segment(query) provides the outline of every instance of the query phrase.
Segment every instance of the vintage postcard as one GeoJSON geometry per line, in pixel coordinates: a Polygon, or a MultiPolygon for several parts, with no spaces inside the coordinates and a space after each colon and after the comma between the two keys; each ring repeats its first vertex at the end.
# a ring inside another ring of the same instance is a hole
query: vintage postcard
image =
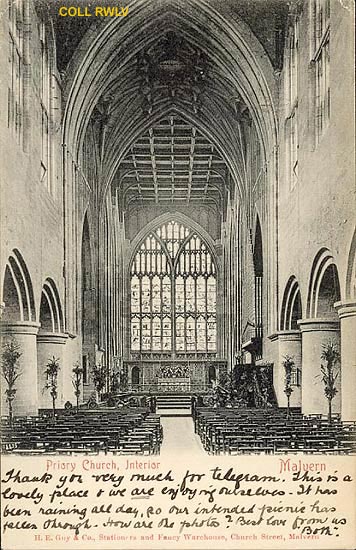
{"type": "Polygon", "coordinates": [[[128,0],[0,0],[0,114],[1,248],[0,252],[1,408],[1,550],[136,550],[263,549],[354,550],[356,546],[356,283],[354,75],[354,0],[128,0]]]}

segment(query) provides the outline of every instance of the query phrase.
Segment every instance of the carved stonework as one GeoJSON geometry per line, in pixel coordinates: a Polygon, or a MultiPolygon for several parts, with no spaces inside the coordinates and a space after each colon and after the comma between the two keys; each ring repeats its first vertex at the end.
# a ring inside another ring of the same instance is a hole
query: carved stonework
{"type": "Polygon", "coordinates": [[[140,90],[143,100],[143,109],[147,114],[151,114],[156,103],[163,97],[167,97],[173,100],[177,98],[190,105],[194,113],[198,113],[201,107],[207,73],[207,61],[204,53],[197,48],[194,48],[170,30],[164,38],[147,50],[141,51],[137,57],[137,71],[141,79],[140,90]]]}
{"type": "Polygon", "coordinates": [[[160,367],[160,368],[157,373],[158,378],[186,378],[190,376],[189,366],[187,365],[167,365],[160,367]]]}
{"type": "Polygon", "coordinates": [[[146,360],[142,359],[140,360],[124,361],[124,368],[128,368],[131,373],[134,367],[139,367],[141,375],[139,387],[141,391],[191,393],[190,392],[204,393],[211,389],[211,383],[209,380],[209,368],[214,367],[216,373],[226,374],[227,366],[226,361],[220,361],[212,359],[191,361],[185,360],[171,360],[157,361],[150,359],[146,360]]]}

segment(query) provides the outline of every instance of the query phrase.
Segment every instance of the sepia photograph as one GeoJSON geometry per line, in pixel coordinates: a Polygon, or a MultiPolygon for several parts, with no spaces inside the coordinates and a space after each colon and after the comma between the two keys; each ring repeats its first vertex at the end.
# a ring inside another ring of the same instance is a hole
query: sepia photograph
{"type": "Polygon", "coordinates": [[[352,550],[356,547],[356,270],[354,0],[133,0],[124,4],[102,0],[0,0],[0,175],[1,243],[0,258],[1,468],[2,550],[112,549],[289,548],[352,550]]]}

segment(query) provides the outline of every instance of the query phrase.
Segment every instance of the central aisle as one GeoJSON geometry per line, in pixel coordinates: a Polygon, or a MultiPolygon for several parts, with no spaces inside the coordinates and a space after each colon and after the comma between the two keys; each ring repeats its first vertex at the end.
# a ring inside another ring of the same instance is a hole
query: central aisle
{"type": "Polygon", "coordinates": [[[194,433],[194,426],[193,419],[190,417],[180,416],[182,417],[161,417],[161,424],[163,428],[163,442],[161,448],[160,455],[176,454],[181,453],[189,453],[189,455],[199,455],[206,454],[203,447],[200,439],[198,435],[194,433]]]}

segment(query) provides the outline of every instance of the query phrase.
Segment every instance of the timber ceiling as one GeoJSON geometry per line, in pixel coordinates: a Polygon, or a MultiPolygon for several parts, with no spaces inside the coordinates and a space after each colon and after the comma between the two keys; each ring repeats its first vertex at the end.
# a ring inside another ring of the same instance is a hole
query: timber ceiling
{"type": "MultiPolygon", "coordinates": [[[[183,10],[186,0],[167,0],[158,3],[156,20],[155,4],[148,0],[149,8],[136,9],[137,22],[126,18],[120,28],[113,24],[98,21],[90,30],[86,40],[98,33],[98,40],[89,56],[91,63],[83,63],[77,103],[81,105],[75,129],[79,136],[82,129],[95,139],[103,196],[110,185],[123,210],[132,205],[185,205],[210,205],[223,212],[226,205],[229,187],[237,189],[243,199],[247,191],[248,145],[258,131],[258,138],[268,140],[270,119],[265,113],[271,104],[269,85],[263,78],[261,87],[257,78],[266,60],[263,50],[253,37],[251,51],[245,47],[245,42],[224,31],[225,21],[243,19],[254,31],[276,67],[282,48],[288,2],[284,0],[206,0],[192,0],[191,10],[183,10]],[[218,25],[213,14],[208,13],[206,4],[223,9],[223,26],[218,25]],[[199,5],[205,6],[200,19],[199,5]],[[256,64],[261,56],[261,68],[256,64]]],[[[65,69],[79,42],[92,23],[71,20],[64,31],[64,22],[57,18],[56,27],[58,61],[63,70],[63,88],[67,93],[71,84],[76,60],[65,69]]],[[[244,25],[240,35],[249,35],[244,25]]],[[[53,9],[59,0],[53,0],[53,9]]]]}
{"type": "Polygon", "coordinates": [[[227,174],[227,166],[214,145],[200,133],[198,129],[176,116],[167,117],[151,128],[134,143],[120,164],[119,176],[120,180],[120,187],[124,200],[127,205],[134,201],[158,203],[214,203],[219,207],[223,198],[224,184],[227,174]]]}

